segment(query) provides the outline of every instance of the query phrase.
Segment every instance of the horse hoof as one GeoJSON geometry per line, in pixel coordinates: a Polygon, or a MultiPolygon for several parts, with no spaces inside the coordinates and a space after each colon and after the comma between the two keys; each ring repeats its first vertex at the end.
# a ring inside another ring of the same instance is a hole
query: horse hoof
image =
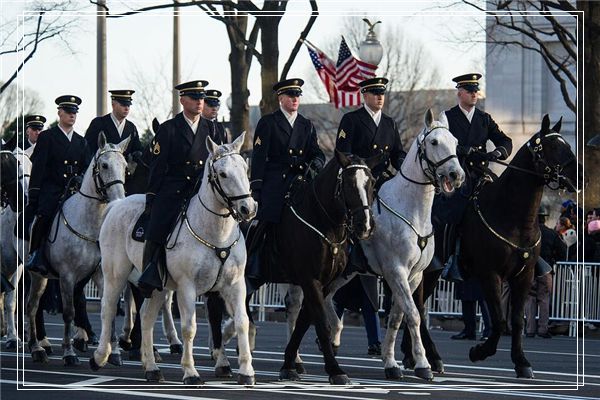
{"type": "Polygon", "coordinates": [[[120,367],[121,366],[123,366],[121,355],[119,354],[113,353],[115,354],[110,354],[107,361],[109,364],[120,367]]]}
{"type": "Polygon", "coordinates": [[[289,369],[281,369],[279,375],[279,380],[284,380],[299,381],[300,377],[296,371],[297,370],[289,369]]]}
{"type": "Polygon", "coordinates": [[[401,379],[403,377],[403,373],[399,367],[392,367],[390,368],[385,368],[385,377],[386,379],[395,380],[401,379]]]}
{"type": "Polygon", "coordinates": [[[429,381],[433,381],[433,374],[431,368],[415,368],[414,373],[416,377],[429,381]]]}
{"type": "Polygon", "coordinates": [[[50,346],[42,346],[47,355],[52,355],[53,353],[52,347],[50,346]]]}
{"type": "Polygon", "coordinates": [[[125,351],[130,351],[130,350],[132,347],[132,342],[130,341],[128,341],[120,337],[119,340],[119,346],[125,351]]]}
{"type": "Polygon", "coordinates": [[[469,352],[469,358],[471,362],[475,362],[483,360],[486,358],[482,353],[480,349],[480,344],[476,346],[472,347],[469,352]]]}
{"type": "Polygon", "coordinates": [[[147,382],[164,382],[164,378],[161,371],[159,370],[154,370],[152,371],[146,371],[145,373],[145,377],[147,382]]]}
{"type": "Polygon", "coordinates": [[[73,355],[63,356],[63,362],[65,367],[74,366],[81,364],[77,356],[73,355]]]}
{"type": "Polygon", "coordinates": [[[522,366],[520,367],[515,367],[516,375],[517,373],[517,378],[533,379],[534,377],[532,367],[528,366],[522,366]]]}
{"type": "Polygon", "coordinates": [[[405,369],[412,369],[414,368],[416,364],[413,358],[404,358],[402,362],[405,369]]]}
{"type": "Polygon", "coordinates": [[[304,367],[303,363],[296,363],[296,372],[301,375],[306,374],[306,371],[304,367]]]}
{"type": "Polygon", "coordinates": [[[239,374],[238,379],[237,381],[239,385],[241,385],[249,387],[254,386],[256,381],[254,376],[250,376],[239,374]]]}
{"type": "Polygon", "coordinates": [[[183,352],[183,348],[182,344],[171,344],[170,347],[170,354],[182,354],[183,352]]]}
{"type": "Polygon", "coordinates": [[[33,351],[31,354],[33,362],[35,362],[48,363],[49,361],[47,353],[43,350],[36,350],[38,351],[33,351]]]}
{"type": "Polygon", "coordinates": [[[89,360],[89,365],[92,371],[97,371],[101,368],[96,362],[94,356],[91,356],[89,360]]]}
{"type": "Polygon", "coordinates": [[[78,338],[73,340],[73,347],[80,352],[87,352],[88,348],[88,344],[87,343],[84,339],[78,338]]]}
{"type": "Polygon", "coordinates": [[[232,371],[230,366],[226,366],[216,367],[215,370],[215,376],[218,378],[229,378],[233,377],[232,371]]]}
{"type": "Polygon", "coordinates": [[[183,384],[187,386],[192,386],[199,387],[203,385],[204,383],[204,381],[199,377],[201,376],[190,376],[183,379],[183,384]]]}
{"type": "Polygon", "coordinates": [[[18,340],[16,339],[10,339],[12,340],[8,340],[5,344],[5,350],[10,351],[17,350],[18,346],[18,340]]]}
{"type": "Polygon", "coordinates": [[[352,383],[346,374],[341,374],[339,375],[334,375],[329,377],[329,383],[332,385],[348,385],[352,384],[352,383]]]}
{"type": "Polygon", "coordinates": [[[442,374],[444,373],[444,365],[442,360],[432,360],[434,361],[430,361],[430,363],[432,371],[437,373],[442,374]]]}
{"type": "Polygon", "coordinates": [[[141,361],[141,354],[140,349],[130,349],[128,353],[128,357],[129,361],[141,361]]]}
{"type": "Polygon", "coordinates": [[[333,353],[335,357],[336,355],[337,357],[338,353],[340,346],[338,346],[332,345],[333,353]]]}

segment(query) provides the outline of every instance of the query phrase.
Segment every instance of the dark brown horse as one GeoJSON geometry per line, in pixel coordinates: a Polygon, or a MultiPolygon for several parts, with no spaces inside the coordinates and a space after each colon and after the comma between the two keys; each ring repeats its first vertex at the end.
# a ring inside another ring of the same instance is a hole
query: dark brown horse
{"type": "MultiPolygon", "coordinates": [[[[560,134],[561,120],[552,129],[547,114],[543,119],[540,131],[534,135],[522,146],[499,179],[492,184],[485,185],[470,203],[460,227],[461,241],[460,264],[463,274],[477,278],[481,283],[492,320],[492,333],[486,341],[471,348],[468,356],[472,362],[483,360],[495,354],[501,334],[501,330],[505,323],[500,303],[502,281],[508,281],[511,293],[511,315],[512,333],[511,358],[514,364],[517,377],[533,378],[533,370],[523,351],[522,338],[524,311],[524,305],[533,279],[534,267],[539,256],[541,235],[537,221],[537,215],[545,185],[554,190],[565,189],[574,193],[579,183],[581,186],[582,171],[571,148],[560,134]]],[[[424,280],[413,296],[423,311],[425,300],[432,294],[441,270],[424,275],[424,280]]],[[[426,328],[422,324],[421,331],[428,360],[438,372],[443,372],[443,363],[426,328]]],[[[410,336],[405,333],[403,343],[404,363],[409,368],[413,363],[409,352],[404,351],[406,344],[410,342],[410,336]]]]}

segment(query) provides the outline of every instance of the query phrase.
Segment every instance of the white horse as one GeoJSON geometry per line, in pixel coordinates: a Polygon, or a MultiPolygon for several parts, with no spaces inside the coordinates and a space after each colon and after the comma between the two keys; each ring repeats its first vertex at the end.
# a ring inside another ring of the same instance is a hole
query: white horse
{"type": "MultiPolygon", "coordinates": [[[[402,372],[394,356],[394,349],[397,333],[404,315],[409,328],[413,345],[412,352],[416,361],[415,376],[429,380],[433,379],[431,368],[426,358],[419,331],[420,317],[411,295],[421,281],[423,271],[431,262],[434,252],[434,241],[431,220],[431,211],[436,190],[448,195],[461,185],[465,177],[456,155],[457,140],[448,129],[448,122],[443,112],[438,123],[429,109],[425,115],[425,126],[413,143],[397,175],[382,186],[372,207],[377,228],[371,238],[361,242],[370,266],[377,276],[383,276],[391,288],[394,298],[382,350],[386,379],[398,379],[402,377],[402,372]]],[[[333,305],[333,297],[337,290],[357,274],[352,274],[346,278],[340,276],[332,282],[326,301],[328,318],[331,324],[333,346],[339,346],[343,322],[338,318],[333,305]]]]}
{"type": "MultiPolygon", "coordinates": [[[[0,310],[5,310],[6,316],[7,336],[5,346],[5,350],[14,350],[21,347],[21,341],[18,335],[16,322],[17,300],[20,293],[18,284],[23,274],[23,266],[18,254],[17,241],[13,234],[15,225],[17,221],[18,213],[10,207],[6,206],[0,210],[0,262],[3,271],[15,289],[17,289],[4,294],[0,299],[0,310]]],[[[16,147],[12,152],[18,161],[17,177],[25,195],[28,190],[29,178],[32,165],[30,159],[31,152],[16,147]]],[[[4,313],[2,313],[2,326],[4,326],[4,313]]],[[[19,198],[19,204],[25,199],[19,198]]],[[[22,230],[22,226],[16,229],[22,230]]]]}
{"type": "MultiPolygon", "coordinates": [[[[64,329],[62,346],[64,351],[63,360],[66,366],[80,364],[74,351],[70,335],[74,313],[73,297],[75,284],[94,275],[99,276],[95,273],[100,261],[100,251],[98,247],[98,236],[108,202],[125,198],[124,185],[127,164],[122,152],[127,148],[130,137],[116,145],[107,143],[103,132],[98,139],[98,149],[86,171],[79,191],[67,199],[54,219],[45,249],[46,258],[58,276],[62,296],[64,329]]],[[[37,341],[35,317],[39,305],[39,301],[45,289],[48,278],[34,273],[32,279],[27,305],[29,321],[30,350],[34,361],[48,362],[47,354],[37,341]]],[[[78,335],[87,338],[85,331],[78,327],[78,335]]],[[[121,364],[120,358],[114,358],[113,363],[121,364]]],[[[102,293],[102,281],[98,282],[100,293],[102,293]]]]}
{"type": "MultiPolygon", "coordinates": [[[[238,225],[240,219],[250,219],[256,214],[256,204],[250,197],[246,163],[239,153],[246,135],[242,135],[231,144],[218,146],[208,137],[206,143],[209,153],[203,178],[203,184],[195,197],[191,197],[187,211],[180,219],[166,248],[166,259],[169,276],[166,289],[177,290],[184,346],[181,364],[184,372],[183,383],[187,385],[202,385],[202,380],[194,366],[193,353],[193,341],[196,331],[196,316],[195,303],[198,295],[211,291],[218,291],[224,299],[228,310],[235,320],[239,346],[239,371],[238,384],[253,385],[255,381],[248,340],[248,328],[249,322],[244,303],[246,295],[244,276],[246,260],[245,242],[238,225]]],[[[112,348],[116,347],[116,342],[111,343],[109,329],[115,315],[117,298],[128,280],[136,282],[142,267],[143,244],[132,240],[130,234],[145,205],[144,195],[135,195],[113,204],[108,212],[100,234],[100,244],[103,256],[102,263],[105,290],[102,302],[102,332],[99,345],[90,361],[91,369],[96,370],[105,365],[112,348]]],[[[162,381],[163,377],[156,364],[152,347],[154,322],[165,297],[165,292],[155,292],[151,299],[147,299],[141,309],[142,323],[142,360],[147,381],[162,381]]]]}

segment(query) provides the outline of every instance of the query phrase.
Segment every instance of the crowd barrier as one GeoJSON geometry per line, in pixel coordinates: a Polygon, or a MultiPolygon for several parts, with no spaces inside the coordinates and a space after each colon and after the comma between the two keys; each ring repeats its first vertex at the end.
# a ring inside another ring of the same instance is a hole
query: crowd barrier
{"type": "MultiPolygon", "coordinates": [[[[600,323],[600,263],[588,263],[560,262],[553,266],[555,274],[550,306],[550,320],[569,322],[569,336],[576,336],[578,322],[593,323],[600,323]]],[[[461,302],[455,299],[455,284],[440,280],[432,297],[427,301],[426,306],[428,316],[461,316],[461,302]]],[[[266,313],[285,307],[285,285],[269,284],[261,287],[253,296],[251,303],[252,309],[258,310],[258,321],[265,321],[266,313]]],[[[86,298],[94,300],[99,300],[98,290],[91,281],[86,287],[86,298]]],[[[380,311],[383,311],[384,289],[380,279],[379,286],[379,297],[380,311]]],[[[203,304],[203,297],[198,298],[198,304],[203,304]]],[[[427,319],[428,326],[431,318],[427,319]]]]}

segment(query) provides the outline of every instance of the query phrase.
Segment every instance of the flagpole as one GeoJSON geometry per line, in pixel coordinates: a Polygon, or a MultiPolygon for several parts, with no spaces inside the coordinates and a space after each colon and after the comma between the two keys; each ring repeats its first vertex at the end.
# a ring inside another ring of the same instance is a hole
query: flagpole
{"type": "Polygon", "coordinates": [[[300,41],[306,45],[306,46],[310,48],[312,47],[312,49],[323,54],[326,54],[316,46],[313,44],[307,39],[300,39],[300,41]]]}

